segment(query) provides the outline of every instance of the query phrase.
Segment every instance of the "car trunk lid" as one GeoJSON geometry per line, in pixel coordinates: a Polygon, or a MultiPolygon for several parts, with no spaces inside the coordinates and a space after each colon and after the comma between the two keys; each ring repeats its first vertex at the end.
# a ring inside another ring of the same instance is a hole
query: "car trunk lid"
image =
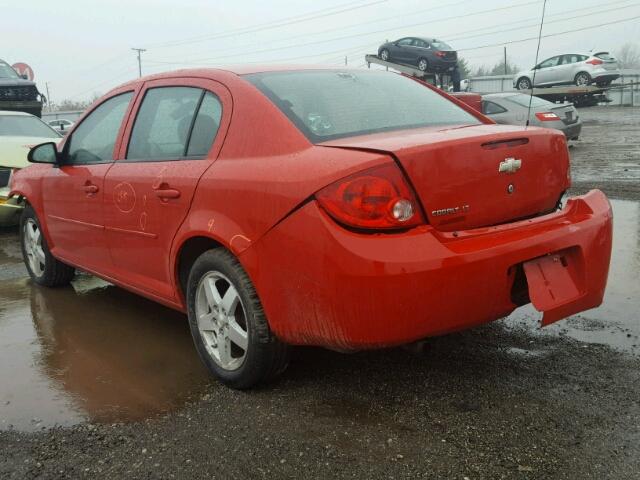
{"type": "Polygon", "coordinates": [[[495,225],[545,213],[554,209],[561,195],[569,186],[568,170],[569,164],[566,142],[562,133],[544,129],[491,125],[453,128],[427,128],[354,137],[322,142],[321,146],[383,152],[394,156],[407,175],[421,201],[430,224],[439,230],[450,231],[495,225]]]}
{"type": "Polygon", "coordinates": [[[551,111],[560,117],[564,124],[569,125],[573,124],[577,122],[579,118],[577,110],[573,106],[573,104],[561,104],[551,108],[551,111]]]}

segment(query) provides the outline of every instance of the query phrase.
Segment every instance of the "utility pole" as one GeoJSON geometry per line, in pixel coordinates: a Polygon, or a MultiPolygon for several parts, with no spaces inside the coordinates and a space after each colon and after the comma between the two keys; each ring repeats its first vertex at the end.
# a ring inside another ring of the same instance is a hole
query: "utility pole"
{"type": "Polygon", "coordinates": [[[348,60],[346,54],[344,58],[345,66],[349,65],[348,64],[348,60]]]}
{"type": "Polygon", "coordinates": [[[504,74],[506,75],[508,74],[507,69],[507,49],[505,45],[504,48],[504,74]]]}
{"type": "Polygon", "coordinates": [[[141,62],[141,53],[146,51],[146,49],[140,48],[130,48],[133,50],[137,52],[137,57],[139,69],[139,77],[143,76],[142,75],[141,62]]]}
{"type": "Polygon", "coordinates": [[[45,84],[47,95],[47,104],[49,112],[53,111],[52,110],[51,96],[50,98],[50,96],[48,82],[45,82],[45,84]]]}

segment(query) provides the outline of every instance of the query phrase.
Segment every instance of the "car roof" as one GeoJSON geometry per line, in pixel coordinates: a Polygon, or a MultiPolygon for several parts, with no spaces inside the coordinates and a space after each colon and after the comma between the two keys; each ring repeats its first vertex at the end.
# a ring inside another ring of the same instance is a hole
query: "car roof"
{"type": "MultiPolygon", "coordinates": [[[[323,70],[328,71],[338,71],[353,70],[364,71],[365,69],[351,66],[331,67],[324,65],[284,64],[286,65],[270,64],[263,64],[259,65],[234,65],[217,67],[174,70],[150,75],[135,79],[120,85],[111,91],[119,90],[124,87],[132,86],[145,82],[154,80],[169,79],[179,77],[192,77],[214,79],[218,79],[221,77],[239,77],[245,75],[272,72],[283,72],[323,70]]],[[[366,70],[374,72],[381,72],[381,70],[366,70]]]]}
{"type": "Polygon", "coordinates": [[[497,93],[494,93],[482,95],[483,98],[508,98],[514,96],[522,95],[526,95],[527,94],[516,92],[501,92],[497,93]]]}
{"type": "Polygon", "coordinates": [[[34,116],[25,112],[15,111],[6,111],[0,110],[0,115],[3,116],[34,116]]]}

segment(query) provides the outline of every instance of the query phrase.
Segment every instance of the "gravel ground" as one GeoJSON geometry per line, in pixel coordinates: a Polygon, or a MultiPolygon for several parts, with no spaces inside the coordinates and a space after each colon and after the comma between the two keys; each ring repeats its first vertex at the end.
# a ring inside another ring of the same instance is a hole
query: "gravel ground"
{"type": "MultiPolygon", "coordinates": [[[[295,349],[289,370],[278,383],[256,391],[236,392],[212,383],[181,408],[137,422],[87,423],[35,432],[0,431],[0,479],[51,478],[319,478],[535,479],[640,479],[640,357],[636,350],[617,350],[601,344],[575,340],[563,333],[539,333],[532,321],[500,321],[481,328],[434,339],[411,352],[397,349],[348,355],[316,349],[295,349]]],[[[574,194],[597,185],[614,198],[638,201],[640,169],[640,109],[604,108],[580,109],[585,124],[582,139],[572,148],[574,194]]],[[[1,233],[0,281],[17,276],[15,231],[1,233]]],[[[617,322],[603,316],[592,321],[576,317],[570,320],[596,335],[617,322]]],[[[628,297],[628,310],[638,311],[638,297],[628,297]]]]}

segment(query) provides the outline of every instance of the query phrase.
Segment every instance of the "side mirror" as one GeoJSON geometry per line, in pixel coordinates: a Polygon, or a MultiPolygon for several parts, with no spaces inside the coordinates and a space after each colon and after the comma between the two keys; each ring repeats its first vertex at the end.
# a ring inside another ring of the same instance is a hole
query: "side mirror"
{"type": "Polygon", "coordinates": [[[29,152],[27,157],[29,162],[33,163],[58,164],[58,156],[57,147],[54,142],[48,142],[36,146],[32,148],[29,152]]]}
{"type": "Polygon", "coordinates": [[[28,75],[26,74],[20,74],[20,78],[25,79],[23,80],[28,80],[28,75]]]}

